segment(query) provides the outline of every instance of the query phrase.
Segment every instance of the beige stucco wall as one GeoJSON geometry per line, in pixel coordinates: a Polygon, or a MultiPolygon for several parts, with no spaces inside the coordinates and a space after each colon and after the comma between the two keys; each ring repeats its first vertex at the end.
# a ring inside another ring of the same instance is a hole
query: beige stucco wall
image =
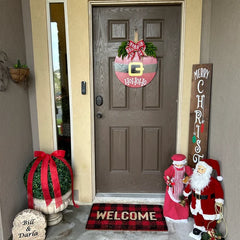
{"type": "MultiPolygon", "coordinates": [[[[28,207],[27,206],[27,192],[23,182],[23,175],[26,167],[32,158],[32,138],[30,117],[28,93],[28,89],[26,89],[21,85],[17,84],[10,80],[7,90],[4,92],[0,92],[0,216],[0,239],[3,240],[10,239],[11,231],[13,220],[17,213],[28,207]]],[[[26,61],[25,54],[24,28],[23,27],[21,1],[17,0],[0,0],[0,21],[1,25],[0,30],[0,49],[6,52],[9,60],[6,64],[9,67],[16,63],[17,59],[20,59],[23,64],[26,61]]]]}
{"type": "MultiPolygon", "coordinates": [[[[91,17],[89,13],[90,4],[85,0],[68,0],[67,5],[69,46],[69,59],[70,67],[69,71],[70,77],[70,98],[72,118],[73,154],[73,164],[75,176],[75,184],[74,189],[79,190],[79,202],[91,202],[94,196],[94,150],[93,139],[92,98],[91,91],[92,87],[91,62],[91,28],[89,28],[89,21],[91,27],[91,17]],[[87,81],[87,95],[81,95],[81,81],[87,81]]],[[[40,149],[44,151],[50,152],[54,150],[54,140],[53,133],[51,91],[49,73],[50,74],[48,53],[47,26],[46,1],[30,0],[31,6],[32,27],[33,37],[34,60],[36,84],[36,92],[39,127],[39,141],[40,149]]],[[[191,78],[192,64],[199,63],[200,55],[201,14],[202,8],[202,0],[188,0],[184,1],[160,1],[164,3],[169,2],[179,2],[184,3],[182,37],[182,48],[180,78],[179,103],[178,126],[178,140],[177,151],[187,154],[188,144],[188,129],[190,98],[191,78]]],[[[127,3],[122,1],[116,1],[119,3],[127,3]]],[[[90,2],[94,4],[97,2],[90,2]]]]}
{"type": "Polygon", "coordinates": [[[201,31],[202,7],[202,0],[186,0],[185,3],[185,12],[183,12],[183,16],[185,24],[183,31],[184,35],[182,39],[183,41],[182,50],[182,56],[181,67],[183,72],[182,79],[180,79],[179,100],[178,125],[177,152],[181,152],[187,156],[188,150],[188,145],[190,110],[191,83],[192,71],[192,65],[199,63],[200,59],[200,53],[201,31]]]}
{"type": "Polygon", "coordinates": [[[48,152],[53,150],[53,139],[51,106],[50,75],[49,65],[48,44],[47,20],[46,17],[46,2],[33,0],[34,1],[30,1],[31,12],[32,26],[32,30],[33,48],[34,56],[35,78],[36,94],[38,114],[37,116],[39,124],[39,146],[42,151],[48,152]]]}
{"type": "Polygon", "coordinates": [[[227,225],[221,223],[221,230],[224,235],[226,230],[229,232],[227,240],[239,239],[239,224],[240,206],[239,202],[240,194],[239,176],[240,168],[239,160],[240,152],[240,140],[239,136],[240,130],[240,117],[239,110],[240,96],[239,92],[240,88],[240,70],[239,66],[240,50],[239,44],[240,40],[240,1],[232,0],[204,0],[203,25],[203,32],[201,61],[203,63],[207,61],[213,63],[212,95],[211,104],[209,144],[209,157],[220,161],[221,169],[221,173],[224,178],[222,184],[225,196],[224,215],[227,225]]]}

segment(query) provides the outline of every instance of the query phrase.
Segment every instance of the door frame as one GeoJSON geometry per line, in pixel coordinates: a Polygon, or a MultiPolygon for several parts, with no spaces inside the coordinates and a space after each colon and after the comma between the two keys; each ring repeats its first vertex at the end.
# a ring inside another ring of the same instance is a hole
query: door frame
{"type": "MultiPolygon", "coordinates": [[[[90,81],[91,107],[91,149],[92,181],[92,198],[94,199],[96,195],[96,183],[95,160],[96,162],[95,153],[95,129],[94,106],[95,102],[94,97],[94,89],[93,66],[93,36],[92,32],[93,28],[93,24],[92,17],[93,19],[92,11],[93,7],[100,6],[116,6],[138,5],[142,6],[155,5],[172,5],[177,4],[181,5],[182,12],[181,21],[180,53],[179,72],[178,97],[177,117],[176,146],[176,152],[180,152],[184,154],[187,154],[188,133],[189,127],[190,99],[190,90],[189,83],[191,88],[191,74],[192,64],[200,61],[200,38],[199,41],[199,45],[196,46],[192,44],[191,48],[196,50],[196,56],[191,57],[191,50],[188,56],[191,64],[190,68],[186,66],[186,51],[185,45],[189,37],[189,33],[185,31],[186,29],[187,19],[194,16],[187,15],[186,2],[190,2],[192,0],[154,0],[150,1],[142,0],[122,0],[121,2],[117,0],[103,1],[105,0],[90,0],[88,3],[89,35],[89,41],[90,45],[89,49],[90,63],[90,73],[89,77],[90,81]],[[183,80],[188,77],[187,84],[183,80]],[[184,99],[187,91],[188,97],[184,99]],[[183,139],[185,143],[185,148],[182,141],[183,139]],[[187,130],[187,133],[184,134],[182,133],[187,130]],[[187,106],[183,107],[185,103],[187,106]]],[[[199,31],[201,34],[201,25],[199,31]]],[[[202,0],[198,0],[201,4],[202,0]]]]}

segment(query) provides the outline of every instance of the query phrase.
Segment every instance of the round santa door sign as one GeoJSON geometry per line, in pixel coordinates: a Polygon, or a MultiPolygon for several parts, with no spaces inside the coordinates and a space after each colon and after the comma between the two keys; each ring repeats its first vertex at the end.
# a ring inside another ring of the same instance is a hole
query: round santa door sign
{"type": "MultiPolygon", "coordinates": [[[[118,51],[119,53],[115,60],[115,73],[118,79],[125,85],[132,88],[137,88],[145,86],[150,83],[156,74],[157,68],[157,60],[155,56],[155,52],[151,51],[154,53],[154,56],[149,56],[144,52],[148,50],[143,40],[136,43],[132,41],[124,42],[120,47],[118,51]]],[[[149,48],[154,48],[156,51],[156,47],[151,44],[149,48]]]]}

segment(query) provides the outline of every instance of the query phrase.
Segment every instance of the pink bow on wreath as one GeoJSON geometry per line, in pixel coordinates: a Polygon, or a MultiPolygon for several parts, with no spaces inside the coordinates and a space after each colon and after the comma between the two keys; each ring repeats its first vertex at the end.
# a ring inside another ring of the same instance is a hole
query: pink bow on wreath
{"type": "Polygon", "coordinates": [[[146,46],[143,40],[141,40],[136,43],[130,40],[129,39],[128,46],[126,48],[127,54],[128,52],[128,57],[131,58],[132,61],[135,55],[135,53],[137,53],[139,57],[140,59],[140,57],[145,55],[144,50],[145,52],[146,46]]]}
{"type": "Polygon", "coordinates": [[[51,154],[46,154],[45,152],[39,151],[35,151],[34,153],[34,157],[37,157],[30,170],[27,181],[28,202],[29,208],[33,209],[33,188],[32,190],[34,174],[37,168],[41,161],[42,161],[41,170],[41,183],[43,195],[47,206],[51,203],[52,199],[50,195],[48,183],[48,167],[50,167],[51,176],[53,187],[55,199],[56,207],[57,209],[62,203],[62,198],[60,186],[56,164],[52,157],[53,156],[57,158],[63,162],[68,168],[71,176],[72,188],[72,199],[74,206],[78,208],[79,206],[74,202],[73,195],[73,174],[72,169],[68,162],[64,159],[65,153],[66,152],[62,150],[59,150],[55,151],[51,154]]]}

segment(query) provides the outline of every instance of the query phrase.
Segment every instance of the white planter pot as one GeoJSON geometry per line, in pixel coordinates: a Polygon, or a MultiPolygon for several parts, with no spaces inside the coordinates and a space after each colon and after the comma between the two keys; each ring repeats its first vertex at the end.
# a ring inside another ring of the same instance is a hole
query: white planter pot
{"type": "Polygon", "coordinates": [[[69,204],[71,200],[71,195],[72,191],[70,189],[67,193],[62,196],[62,200],[63,202],[57,209],[56,207],[55,200],[54,198],[50,204],[51,205],[46,206],[46,203],[44,199],[39,199],[33,198],[34,204],[34,209],[35,209],[42,212],[47,215],[47,222],[48,226],[56,225],[57,224],[61,221],[63,217],[62,212],[69,204]]]}

